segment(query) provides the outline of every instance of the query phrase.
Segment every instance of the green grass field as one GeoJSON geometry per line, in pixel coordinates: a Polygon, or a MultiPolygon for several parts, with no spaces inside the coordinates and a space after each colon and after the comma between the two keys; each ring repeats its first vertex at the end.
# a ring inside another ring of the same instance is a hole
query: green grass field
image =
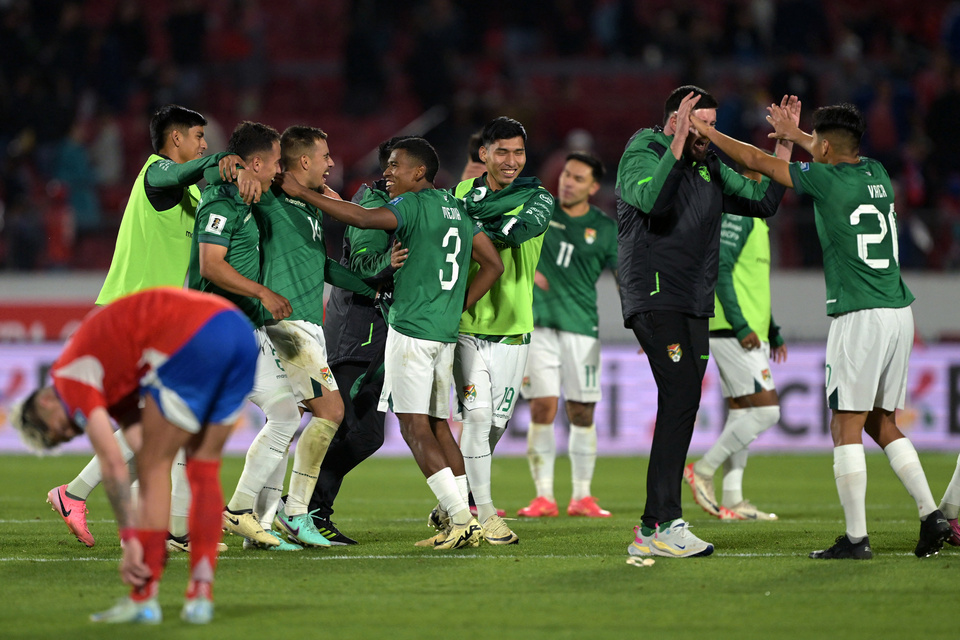
{"type": "MultiPolygon", "coordinates": [[[[897,633],[926,638],[956,637],[960,549],[947,546],[940,556],[918,561],[912,553],[919,527],[915,507],[880,453],[868,455],[868,525],[875,556],[870,562],[812,561],[806,553],[828,545],[844,530],[829,456],[752,456],[744,485],[749,499],[782,517],[775,523],[725,523],[707,517],[684,492],[686,516],[697,535],[714,543],[717,551],[709,558],[675,560],[663,558],[645,569],[626,564],[626,549],[642,511],[645,459],[613,458],[599,460],[593,491],[614,516],[602,521],[566,517],[509,523],[520,536],[520,545],[441,553],[412,546],[430,533],[424,522],[434,501],[412,459],[371,459],[346,480],[334,519],[344,532],[360,540],[361,545],[295,553],[243,551],[238,538],[226,538],[231,549],[221,556],[217,577],[215,622],[206,628],[192,628],[178,619],[189,564],[183,555],[171,557],[160,596],[166,620],[160,627],[103,627],[87,622],[88,613],[106,608],[126,592],[117,575],[118,548],[115,525],[102,490],[91,495],[89,520],[98,545],[89,550],[75,540],[44,501],[47,490],[72,478],[86,460],[72,456],[41,458],[11,456],[0,458],[0,638],[286,638],[483,638],[637,638],[643,635],[671,633],[693,638],[874,638],[897,633]]],[[[513,513],[533,496],[525,458],[494,460],[494,494],[499,505],[513,513]]],[[[940,498],[957,462],[955,455],[921,455],[936,499],[940,498]]],[[[557,495],[563,505],[569,497],[569,465],[558,460],[557,495]]],[[[225,460],[223,475],[228,496],[239,475],[242,459],[225,460]]]]}

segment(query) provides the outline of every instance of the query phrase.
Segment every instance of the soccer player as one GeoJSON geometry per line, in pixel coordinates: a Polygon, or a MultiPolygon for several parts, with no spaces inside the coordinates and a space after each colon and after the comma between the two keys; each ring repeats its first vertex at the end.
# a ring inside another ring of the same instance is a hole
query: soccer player
{"type": "Polygon", "coordinates": [[[648,359],[658,390],[658,410],[647,472],[646,502],[642,519],[627,550],[632,555],[660,555],[668,557],[706,556],[713,552],[713,545],[693,535],[682,517],[681,493],[684,466],[701,397],[701,386],[708,358],[708,319],[713,313],[722,211],[752,217],[772,217],[785,190],[767,179],[758,184],[735,172],[708,151],[709,141],[691,130],[690,113],[714,122],[718,104],[713,96],[699,87],[683,86],[674,90],[665,102],[663,128],[641,129],[630,139],[618,167],[617,184],[619,282],[624,324],[632,329],[648,359]]]}
{"type": "MultiPolygon", "coordinates": [[[[264,429],[294,433],[301,420],[287,375],[264,328],[268,312],[273,320],[281,320],[289,316],[292,310],[289,300],[261,284],[260,228],[253,205],[243,201],[236,184],[211,184],[204,189],[196,214],[189,278],[189,288],[220,294],[235,303],[254,324],[261,352],[254,387],[250,399],[262,409],[267,419],[264,429]]],[[[253,177],[259,181],[262,191],[266,192],[280,169],[280,134],[267,125],[245,121],[236,126],[228,143],[228,150],[240,156],[253,177]]],[[[223,513],[224,529],[267,546],[279,546],[282,540],[264,530],[250,507],[223,513]]]]}
{"type": "MultiPolygon", "coordinates": [[[[491,477],[492,452],[507,426],[520,390],[533,323],[533,282],[543,240],[554,206],[554,198],[541,185],[538,178],[519,178],[526,162],[526,132],[520,121],[498,116],[482,129],[481,159],[486,165],[485,174],[459,183],[455,190],[456,197],[463,199],[470,215],[483,224],[494,241],[504,267],[504,273],[475,305],[463,313],[454,362],[454,376],[458,400],[457,418],[464,423],[460,443],[469,483],[485,539],[491,544],[516,544],[519,539],[498,514],[492,498],[491,477]]],[[[440,509],[431,514],[429,522],[443,530],[447,514],[440,509]]],[[[471,264],[471,275],[479,268],[471,264]]]]}
{"type": "Polygon", "coordinates": [[[469,137],[467,145],[467,161],[462,172],[460,179],[461,181],[473,179],[482,175],[486,170],[486,166],[480,158],[479,151],[482,144],[482,132],[476,132],[469,137]]]}
{"type": "MultiPolygon", "coordinates": [[[[255,510],[265,531],[279,539],[280,534],[271,531],[274,518],[293,544],[281,543],[272,549],[292,550],[301,544],[309,546],[329,546],[330,542],[316,528],[307,509],[322,461],[343,417],[344,407],[336,382],[328,366],[323,330],[324,318],[324,280],[373,297],[377,292],[327,256],[320,211],[308,203],[289,197],[277,185],[264,191],[255,209],[261,222],[262,284],[291,301],[292,312],[288,319],[266,323],[265,330],[283,366],[296,399],[312,416],[301,434],[295,451],[289,491],[283,511],[277,513],[286,467],[286,452],[299,424],[268,422],[251,445],[237,489],[224,512],[225,525],[231,532],[233,516],[253,510],[259,495],[260,507],[255,510]]],[[[307,188],[326,191],[326,176],[334,164],[330,154],[326,133],[319,128],[297,125],[285,129],[280,141],[283,166],[307,188]]]]}
{"type": "Polygon", "coordinates": [[[101,464],[105,489],[116,516],[123,548],[120,570],[122,580],[133,587],[129,596],[107,611],[90,616],[93,621],[156,624],[163,621],[157,595],[167,556],[167,526],[170,510],[170,472],[177,450],[186,448],[186,468],[192,495],[190,514],[190,580],[181,617],[189,623],[208,623],[213,617],[212,588],[217,561],[222,500],[219,474],[221,451],[253,383],[258,348],[249,322],[231,303],[219,297],[169,288],[158,288],[126,296],[88,315],[51,368],[52,385],[32,393],[14,415],[12,422],[27,438],[48,448],[86,432],[101,464]],[[128,466],[113,434],[112,418],[127,432],[132,444],[140,441],[135,458],[140,482],[140,497],[136,511],[131,504],[128,466]]]}
{"type": "Polygon", "coordinates": [[[601,396],[596,283],[604,269],[617,269],[617,230],[615,222],[588,201],[599,190],[604,168],[599,158],[587,152],[568,153],[559,181],[557,205],[553,211],[549,229],[545,234],[536,276],[533,300],[534,325],[521,392],[530,402],[531,421],[528,430],[528,460],[538,496],[529,505],[519,510],[518,515],[528,517],[557,516],[558,510],[553,491],[556,448],[554,425],[561,387],[565,397],[565,410],[570,423],[568,447],[571,463],[573,493],[567,509],[569,516],[610,517],[610,512],[601,508],[590,492],[597,454],[597,438],[593,411],[601,396]]]}
{"type": "Polygon", "coordinates": [[[850,104],[820,107],[814,114],[813,135],[804,134],[780,106],[770,105],[768,119],[775,128],[774,136],[799,144],[813,156],[814,163],[788,162],[718,133],[711,122],[690,118],[699,135],[708,138],[735,161],[814,198],[817,229],[823,249],[828,313],[833,319],[828,336],[826,359],[826,398],[832,411],[831,430],[834,441],[834,474],[847,529],[830,548],[810,553],[810,557],[821,559],[868,559],[873,556],[867,533],[865,508],[866,468],[862,438],[864,430],[883,449],[896,475],[916,502],[921,522],[915,553],[920,558],[938,553],[951,533],[950,525],[935,503],[915,449],[896,425],[895,410],[904,406],[908,363],[914,337],[913,315],[910,306],[914,298],[900,276],[893,187],[883,165],[858,153],[865,126],[860,112],[850,104]]]}
{"type": "Polygon", "coordinates": [[[482,529],[467,508],[467,484],[456,480],[464,475],[463,460],[447,423],[453,356],[459,317],[464,308],[472,306],[490,287],[503,270],[493,244],[471,220],[459,199],[432,186],[439,164],[434,148],[422,138],[411,138],[395,143],[384,176],[392,200],[382,207],[368,209],[320,195],[303,187],[288,172],[283,175],[282,187],[290,196],[309,201],[331,216],[355,227],[396,230],[396,237],[411,253],[395,277],[394,301],[389,311],[385,363],[385,377],[379,410],[391,410],[397,415],[402,433],[428,483],[441,505],[451,514],[452,527],[423,543],[440,550],[478,545],[482,529]],[[468,278],[468,261],[471,255],[481,268],[468,278]]]}
{"type": "MultiPolygon", "coordinates": [[[[238,156],[224,153],[203,157],[207,144],[204,138],[205,118],[199,113],[181,106],[168,104],[155,111],[150,123],[150,135],[154,153],[149,156],[132,187],[121,222],[114,255],[96,304],[105,305],[120,297],[156,286],[183,286],[186,277],[196,206],[201,193],[196,185],[207,168],[217,166],[227,182],[235,177],[234,167],[241,162],[238,156]]],[[[89,548],[96,542],[86,523],[86,499],[103,478],[98,460],[95,456],[75,479],[48,492],[47,501],[64,520],[73,534],[89,548]]],[[[186,517],[190,492],[181,473],[175,472],[173,510],[171,516],[171,544],[179,549],[186,549],[186,517]]],[[[116,431],[116,438],[127,460],[132,460],[133,452],[124,440],[122,431],[116,431]]],[[[180,456],[175,470],[185,464],[180,456]]]]}

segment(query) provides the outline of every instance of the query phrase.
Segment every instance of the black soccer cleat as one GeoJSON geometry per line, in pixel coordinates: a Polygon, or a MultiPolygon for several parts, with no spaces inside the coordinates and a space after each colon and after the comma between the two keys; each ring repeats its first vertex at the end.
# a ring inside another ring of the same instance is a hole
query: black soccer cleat
{"type": "Polygon", "coordinates": [[[944,542],[951,538],[952,530],[948,521],[940,510],[935,510],[927,516],[925,520],[921,520],[919,539],[915,549],[915,555],[919,558],[927,557],[938,554],[942,547],[944,542]]]}
{"type": "Polygon", "coordinates": [[[827,549],[811,552],[808,557],[816,559],[856,559],[860,560],[871,559],[873,556],[868,537],[864,537],[860,542],[856,543],[851,542],[847,535],[845,534],[837,537],[834,545],[827,549]]]}
{"type": "Polygon", "coordinates": [[[321,535],[329,541],[332,545],[341,546],[356,545],[358,542],[339,531],[335,525],[329,519],[313,516],[313,521],[315,526],[321,535]]]}

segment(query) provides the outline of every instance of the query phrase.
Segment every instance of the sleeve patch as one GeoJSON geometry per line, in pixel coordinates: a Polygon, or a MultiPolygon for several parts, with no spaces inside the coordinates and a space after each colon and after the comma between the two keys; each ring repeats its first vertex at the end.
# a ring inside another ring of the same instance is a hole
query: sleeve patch
{"type": "Polygon", "coordinates": [[[215,214],[211,214],[205,229],[205,232],[217,235],[221,235],[226,225],[227,219],[223,216],[215,214]]]}
{"type": "Polygon", "coordinates": [[[388,204],[392,205],[396,205],[402,201],[404,199],[403,196],[399,196],[390,200],[388,204]]]}
{"type": "Polygon", "coordinates": [[[799,162],[799,167],[802,172],[806,172],[809,171],[810,167],[809,163],[805,162],[799,162]]]}

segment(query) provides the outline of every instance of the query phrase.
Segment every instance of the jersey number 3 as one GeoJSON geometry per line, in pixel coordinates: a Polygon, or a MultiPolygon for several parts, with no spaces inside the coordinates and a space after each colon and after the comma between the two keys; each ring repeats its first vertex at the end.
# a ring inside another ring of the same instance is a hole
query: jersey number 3
{"type": "Polygon", "coordinates": [[[461,250],[461,240],[459,234],[459,230],[455,227],[451,227],[445,235],[441,246],[446,249],[452,245],[447,254],[445,261],[451,264],[452,268],[451,274],[449,279],[444,279],[444,271],[442,267],[439,271],[439,279],[442,290],[446,291],[453,289],[458,279],[460,267],[456,260],[461,250]]]}
{"type": "Polygon", "coordinates": [[[857,235],[857,245],[858,255],[865,264],[873,269],[887,269],[890,265],[890,258],[869,258],[869,245],[878,245],[883,242],[888,232],[888,220],[892,244],[892,256],[895,263],[899,266],[899,252],[896,216],[892,203],[888,215],[884,216],[874,205],[867,204],[860,206],[850,214],[850,223],[853,227],[859,224],[862,216],[867,215],[876,215],[879,221],[880,229],[879,233],[871,234],[864,233],[857,235]]]}

